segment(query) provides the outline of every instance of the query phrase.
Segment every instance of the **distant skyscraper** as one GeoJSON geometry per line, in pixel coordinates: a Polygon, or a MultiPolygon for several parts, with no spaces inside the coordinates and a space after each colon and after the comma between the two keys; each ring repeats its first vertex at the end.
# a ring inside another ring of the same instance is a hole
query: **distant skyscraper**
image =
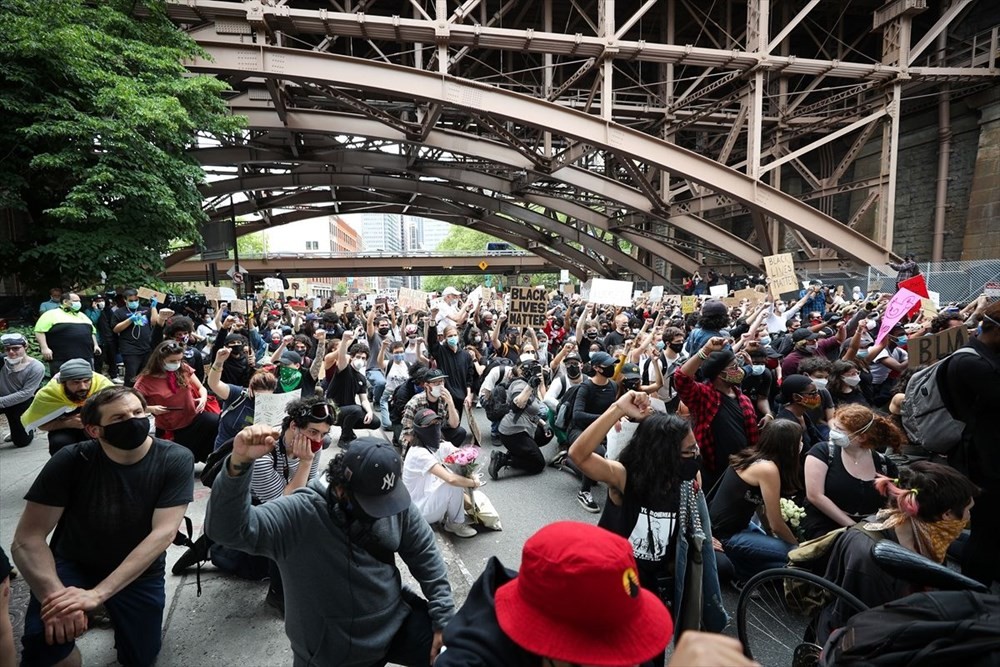
{"type": "MultiPolygon", "coordinates": [[[[394,214],[363,214],[361,222],[361,239],[364,252],[380,252],[395,255],[402,255],[404,251],[404,238],[402,216],[394,214]]],[[[402,276],[379,277],[369,282],[372,288],[398,288],[403,286],[402,276]]]]}

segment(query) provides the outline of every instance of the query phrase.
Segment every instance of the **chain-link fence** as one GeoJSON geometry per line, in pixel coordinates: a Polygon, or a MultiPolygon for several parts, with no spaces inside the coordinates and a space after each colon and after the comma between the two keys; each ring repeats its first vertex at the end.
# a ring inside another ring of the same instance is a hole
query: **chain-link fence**
{"type": "MultiPolygon", "coordinates": [[[[919,268],[926,281],[928,290],[939,293],[941,303],[960,302],[967,302],[975,299],[982,294],[987,283],[1000,283],[1000,259],[990,260],[931,262],[919,263],[919,268]]],[[[895,291],[897,272],[887,265],[869,266],[867,287],[869,292],[878,291],[891,293],[895,291]]]]}

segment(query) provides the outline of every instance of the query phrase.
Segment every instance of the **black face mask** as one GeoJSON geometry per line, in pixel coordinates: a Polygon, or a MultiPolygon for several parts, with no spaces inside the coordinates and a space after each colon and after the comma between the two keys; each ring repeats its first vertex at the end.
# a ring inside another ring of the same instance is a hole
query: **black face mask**
{"type": "Polygon", "coordinates": [[[593,340],[597,338],[598,336],[598,332],[594,331],[590,331],[592,332],[587,332],[586,337],[589,339],[593,340]]]}
{"type": "Polygon", "coordinates": [[[638,390],[640,387],[640,380],[624,380],[623,383],[623,387],[625,391],[638,390]]]}
{"type": "Polygon", "coordinates": [[[613,366],[599,366],[595,368],[595,372],[606,378],[610,378],[614,376],[614,370],[615,370],[613,366]]]}
{"type": "Polygon", "coordinates": [[[683,341],[682,343],[670,343],[668,346],[673,352],[678,353],[682,352],[684,345],[683,341]]]}
{"type": "Polygon", "coordinates": [[[578,364],[566,365],[566,372],[568,377],[572,379],[578,378],[581,374],[581,366],[578,364]]]}
{"type": "Polygon", "coordinates": [[[695,479],[697,474],[700,470],[701,460],[701,456],[694,456],[696,457],[684,458],[681,459],[680,472],[680,479],[683,481],[690,481],[695,479]]]}
{"type": "Polygon", "coordinates": [[[389,334],[390,330],[389,328],[380,328],[376,331],[378,331],[379,335],[384,337],[385,336],[389,334]]]}
{"type": "Polygon", "coordinates": [[[230,347],[231,355],[232,358],[239,358],[243,356],[243,347],[230,347]]]}
{"type": "Polygon", "coordinates": [[[432,452],[438,449],[442,438],[441,429],[441,423],[429,426],[419,427],[414,426],[413,431],[422,445],[432,452]]]}
{"type": "Polygon", "coordinates": [[[123,450],[133,450],[141,446],[149,435],[149,429],[150,423],[147,417],[136,417],[102,427],[104,432],[103,439],[115,448],[123,450]]]}

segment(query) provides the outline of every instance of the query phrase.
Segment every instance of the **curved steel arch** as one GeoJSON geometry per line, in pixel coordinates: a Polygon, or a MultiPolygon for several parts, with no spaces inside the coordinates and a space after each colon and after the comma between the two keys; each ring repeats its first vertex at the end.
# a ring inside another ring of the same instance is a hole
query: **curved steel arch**
{"type": "MultiPolygon", "coordinates": [[[[297,160],[298,164],[314,164],[334,167],[337,174],[356,172],[364,173],[370,168],[432,176],[457,184],[472,185],[518,198],[512,180],[475,170],[469,169],[459,162],[443,167],[417,166],[406,156],[377,151],[364,151],[352,149],[327,149],[312,155],[300,156],[297,160]],[[361,160],[350,163],[344,157],[362,155],[361,160]]],[[[525,209],[545,225],[564,239],[568,238],[599,254],[610,257],[622,268],[645,278],[650,269],[617,249],[564,222],[543,216],[539,219],[537,212],[525,209]]],[[[519,197],[525,202],[538,205],[594,226],[606,232],[611,230],[610,219],[597,211],[565,199],[529,194],[519,197]]],[[[228,156],[227,164],[249,164],[266,155],[258,149],[211,148],[194,151],[193,155],[204,164],[221,164],[223,154],[228,156]],[[241,151],[249,159],[239,160],[241,151]]],[[[663,244],[633,234],[630,242],[661,257],[689,274],[699,267],[697,260],[663,244]]],[[[251,207],[242,206],[235,215],[242,215],[251,212],[251,207]]],[[[278,158],[274,151],[267,151],[268,158],[278,158]]],[[[458,198],[463,200],[464,189],[458,189],[458,198]]],[[[293,162],[297,159],[292,157],[286,161],[293,162]]],[[[268,164],[273,160],[260,160],[268,164]]],[[[280,156],[283,163],[286,156],[280,156]]]]}
{"type": "Polygon", "coordinates": [[[223,75],[254,76],[305,83],[334,84],[375,91],[398,98],[425,101],[492,115],[575,139],[618,154],[636,158],[730,196],[757,212],[777,219],[808,236],[821,239],[844,254],[866,264],[882,264],[890,258],[889,252],[873,241],[788,195],[710,159],[620,124],[538,99],[442,74],[350,57],[257,44],[252,46],[202,41],[208,57],[197,56],[185,62],[192,71],[223,75]]]}
{"type": "MultiPolygon", "coordinates": [[[[644,214],[652,221],[674,226],[701,239],[742,262],[762,266],[762,254],[759,249],[741,238],[704,219],[692,214],[670,216],[663,213],[639,190],[615,180],[575,166],[566,166],[547,174],[545,178],[600,195],[644,214]]],[[[321,134],[340,134],[392,141],[407,142],[405,133],[372,119],[351,114],[312,110],[288,110],[286,114],[287,127],[272,109],[230,101],[232,111],[247,117],[251,129],[287,131],[321,134]]],[[[528,171],[534,167],[531,161],[515,149],[489,139],[453,130],[435,129],[430,131],[421,145],[444,150],[454,154],[478,157],[516,169],[528,171]]],[[[634,231],[623,231],[619,234],[634,244],[659,256],[670,264],[675,249],[642,236],[634,231]]],[[[245,147],[252,161],[258,161],[264,151],[279,150],[245,147]]],[[[244,147],[213,148],[223,154],[242,151],[244,147]]],[[[281,154],[282,162],[297,162],[295,156],[289,152],[281,154]]],[[[531,195],[519,195],[527,202],[531,195]]],[[[446,171],[450,166],[439,168],[446,171]]]]}
{"type": "MultiPolygon", "coordinates": [[[[489,223],[492,229],[502,230],[505,225],[515,224],[525,238],[548,246],[572,260],[591,267],[596,272],[608,276],[607,269],[599,261],[568,245],[554,246],[550,238],[529,225],[535,225],[557,233],[564,223],[509,202],[438,183],[376,175],[328,173],[293,173],[289,174],[272,174],[216,181],[201,187],[205,196],[220,196],[248,190],[273,190],[297,187],[342,187],[358,189],[373,188],[377,190],[429,196],[442,205],[448,200],[465,203],[476,207],[465,214],[469,217],[489,223]]],[[[653,279],[653,271],[622,251],[578,232],[579,242],[647,280],[653,279]]],[[[260,200],[245,202],[225,211],[226,215],[240,215],[261,209],[260,200]]],[[[269,205],[275,208],[284,208],[310,202],[303,198],[296,204],[294,199],[284,196],[269,205]]],[[[311,202],[328,200],[332,195],[324,192],[322,198],[318,197],[311,202]]],[[[353,190],[347,196],[353,196],[353,190]]]]}

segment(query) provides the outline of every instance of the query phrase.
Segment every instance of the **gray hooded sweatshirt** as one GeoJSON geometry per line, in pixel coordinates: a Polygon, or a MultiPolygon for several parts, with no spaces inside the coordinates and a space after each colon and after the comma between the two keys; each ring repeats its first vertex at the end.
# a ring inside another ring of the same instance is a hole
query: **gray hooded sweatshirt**
{"type": "Polygon", "coordinates": [[[456,611],[444,562],[431,529],[412,503],[402,513],[378,520],[368,526],[357,521],[349,523],[339,506],[329,507],[324,484],[316,480],[292,494],[252,508],[249,490],[251,475],[229,476],[227,459],[213,486],[206,517],[205,531],[211,539],[223,545],[274,559],[280,569],[286,602],[285,627],[297,667],[310,665],[360,667],[381,664],[393,639],[410,611],[402,597],[401,575],[391,555],[397,552],[421,586],[435,630],[442,630],[456,611]],[[380,553],[391,564],[377,558],[372,552],[380,553]]]}

